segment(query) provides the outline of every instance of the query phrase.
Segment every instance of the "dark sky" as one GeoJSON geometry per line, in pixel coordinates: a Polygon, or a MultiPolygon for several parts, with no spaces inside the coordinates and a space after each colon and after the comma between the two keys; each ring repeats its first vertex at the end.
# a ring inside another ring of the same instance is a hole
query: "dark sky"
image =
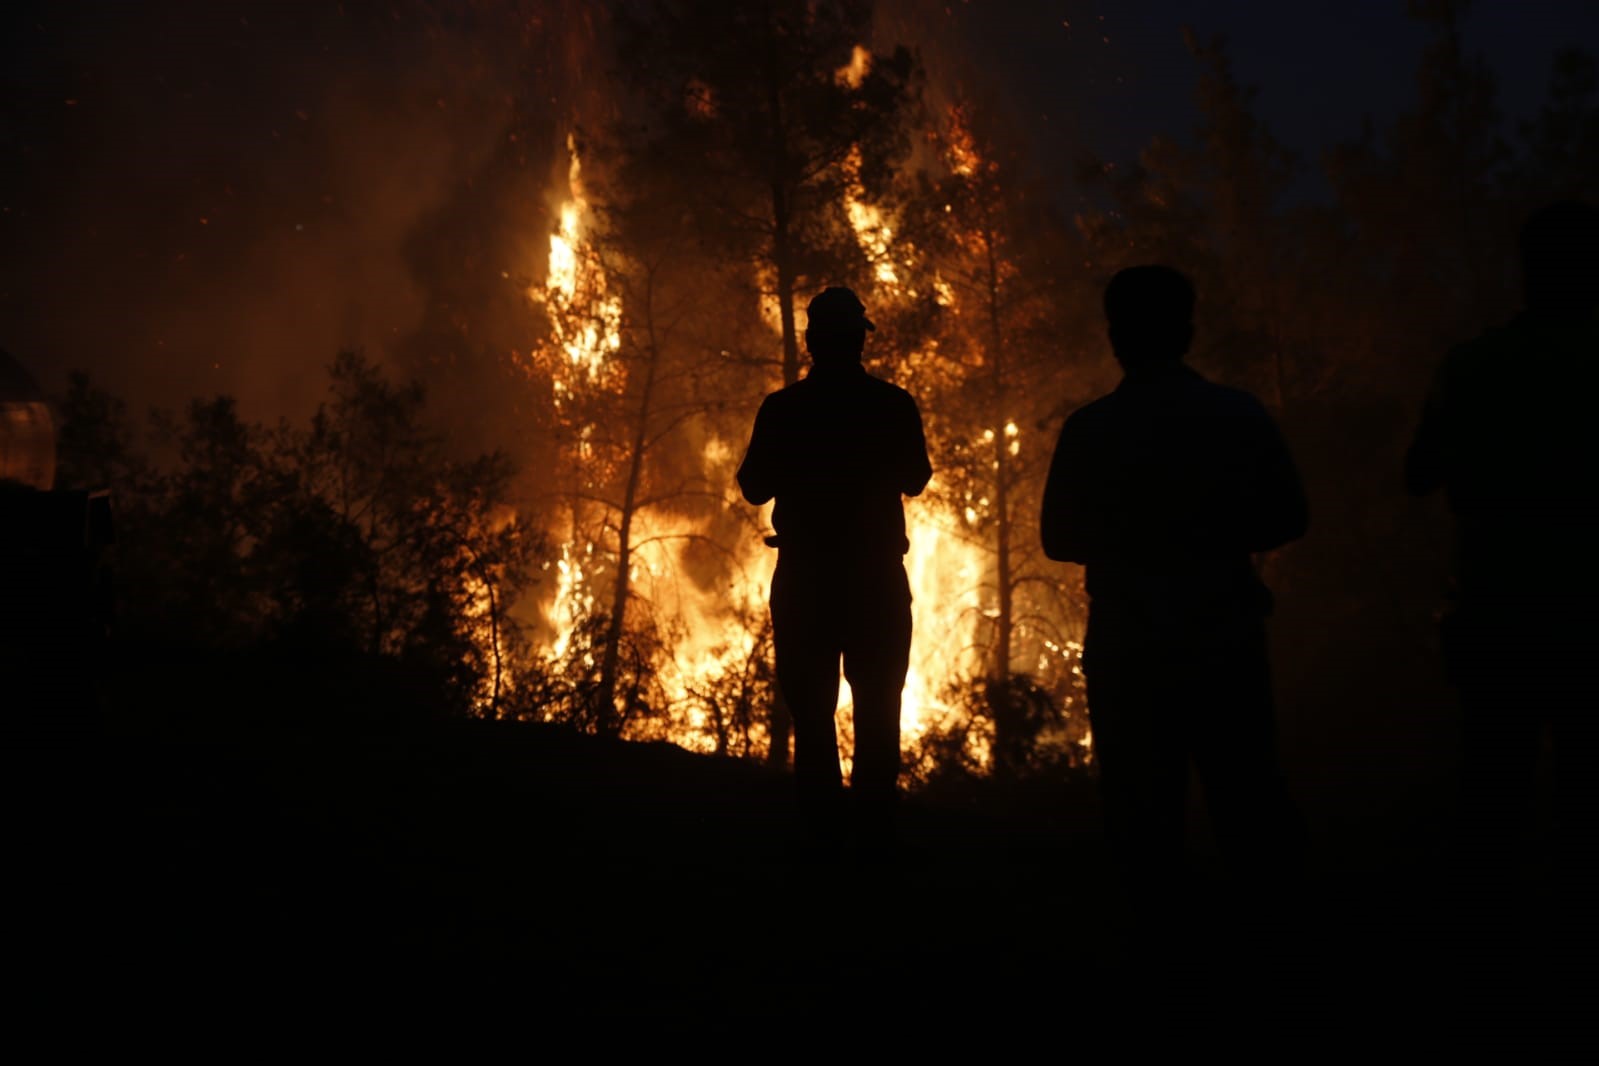
{"type": "MultiPolygon", "coordinates": [[[[948,46],[973,54],[976,68],[996,72],[1010,107],[1031,114],[1038,154],[1064,175],[1081,148],[1114,160],[1128,160],[1155,135],[1182,136],[1192,125],[1196,66],[1183,41],[1183,26],[1191,27],[1202,40],[1224,37],[1239,82],[1257,87],[1256,113],[1312,166],[1325,148],[1358,135],[1366,115],[1384,125],[1413,101],[1417,63],[1432,31],[1407,15],[1404,0],[1296,0],[1287,4],[1243,0],[1122,0],[1094,3],[976,1],[944,5],[948,46]]],[[[1512,119],[1534,113],[1546,91],[1551,58],[1558,49],[1576,46],[1599,52],[1599,4],[1564,0],[1475,0],[1462,24],[1465,49],[1485,56],[1496,77],[1502,109],[1512,119]]],[[[920,3],[901,4],[914,25],[920,3]]]]}
{"type": "MultiPolygon", "coordinates": [[[[238,391],[255,417],[302,410],[321,389],[320,369],[342,345],[383,353],[417,331],[436,289],[417,272],[417,233],[480,192],[483,176],[503,161],[513,106],[548,105],[549,137],[499,190],[507,235],[488,251],[508,275],[534,268],[542,255],[563,117],[603,90],[604,71],[584,55],[588,16],[581,0],[492,4],[324,4],[170,0],[151,3],[11,3],[4,13],[4,166],[0,173],[0,343],[54,389],[69,367],[82,367],[139,403],[175,404],[201,392],[238,391]]],[[[934,85],[966,79],[1011,110],[1042,171],[1065,182],[1084,151],[1126,160],[1155,133],[1180,135],[1192,127],[1195,65],[1184,49],[1180,27],[1227,37],[1240,80],[1259,86],[1258,113],[1310,162],[1337,139],[1354,136],[1366,114],[1383,123],[1407,105],[1426,30],[1405,17],[1403,3],[1128,0],[1118,3],[882,0],[881,34],[921,45],[934,85]]],[[[1466,44],[1489,58],[1512,116],[1537,107],[1554,49],[1575,44],[1599,51],[1599,4],[1554,0],[1478,0],[1465,25],[1466,44]]]]}

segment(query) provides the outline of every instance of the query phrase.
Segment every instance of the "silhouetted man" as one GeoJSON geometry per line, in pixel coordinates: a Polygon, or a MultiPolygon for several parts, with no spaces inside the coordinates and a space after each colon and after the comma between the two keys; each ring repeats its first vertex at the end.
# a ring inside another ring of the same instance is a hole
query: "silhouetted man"
{"type": "Polygon", "coordinates": [[[843,793],[834,719],[839,695],[840,661],[853,694],[855,749],[851,787],[863,826],[875,837],[888,832],[899,770],[899,715],[911,640],[910,594],[902,557],[908,548],[901,496],[920,494],[931,475],[919,410],[908,392],[866,373],[860,362],[867,332],[875,328],[851,290],[833,286],[810,301],[805,339],[814,364],[805,378],[765,398],[757,416],[748,450],[737,476],[744,497],[757,506],[775,498],[772,543],[780,549],[770,599],[778,682],[795,721],[795,776],[802,810],[814,828],[828,834],[836,828],[843,793]]]}
{"type": "Polygon", "coordinates": [[[1437,374],[1406,463],[1406,487],[1418,496],[1443,488],[1456,521],[1455,598],[1443,632],[1448,671],[1460,691],[1463,723],[1465,845],[1505,874],[1525,838],[1541,735],[1550,731],[1561,859],[1592,862],[1599,791],[1599,687],[1595,678],[1599,648],[1599,423],[1594,412],[1599,390],[1599,208],[1567,201],[1532,214],[1520,236],[1526,309],[1510,322],[1450,351],[1437,374]]]}
{"type": "Polygon", "coordinates": [[[1117,273],[1104,294],[1110,341],[1125,375],[1116,390],[1076,411],[1063,427],[1048,476],[1042,511],[1042,542],[1049,558],[1084,564],[1091,604],[1083,661],[1108,837],[1138,902],[1147,906],[1174,888],[1181,871],[1189,763],[1197,767],[1219,846],[1240,873],[1273,874],[1287,871],[1297,848],[1296,821],[1277,765],[1265,630],[1271,600],[1250,558],[1304,535],[1307,507],[1294,463],[1271,418],[1252,395],[1210,383],[1181,361],[1191,342],[1194,290],[1184,275],[1164,266],[1140,266],[1117,273]]]}

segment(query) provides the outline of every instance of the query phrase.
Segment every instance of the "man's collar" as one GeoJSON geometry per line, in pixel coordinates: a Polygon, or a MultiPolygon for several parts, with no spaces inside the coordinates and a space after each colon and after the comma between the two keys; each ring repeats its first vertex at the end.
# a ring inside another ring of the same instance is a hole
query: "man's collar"
{"type": "Polygon", "coordinates": [[[841,378],[865,373],[864,365],[857,360],[847,362],[813,362],[806,377],[829,378],[841,378]]]}

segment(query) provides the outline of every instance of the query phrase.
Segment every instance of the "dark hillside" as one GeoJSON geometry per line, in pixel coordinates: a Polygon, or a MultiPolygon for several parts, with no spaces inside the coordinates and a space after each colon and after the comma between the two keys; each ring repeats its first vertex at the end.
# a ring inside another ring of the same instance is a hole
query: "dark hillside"
{"type": "Polygon", "coordinates": [[[27,903],[13,905],[19,939],[49,988],[91,977],[125,997],[213,996],[225,989],[336,989],[376,978],[428,986],[476,982],[537,989],[541,1011],[588,1014],[783,1014],[803,1005],[831,1011],[845,990],[874,991],[913,1011],[953,999],[963,1010],[1043,1017],[1094,1000],[1167,992],[1223,1006],[1239,983],[1296,1014],[1317,1015],[1334,1004],[1382,1007],[1415,981],[1481,993],[1538,975],[1546,945],[1510,938],[1460,912],[1422,860],[1313,872],[1311,889],[1271,918],[1198,853],[1186,937],[1151,953],[1121,912],[1096,836],[1097,813],[1086,781],[1042,793],[906,803],[899,851],[882,858],[806,845],[792,812],[789,777],[757,765],[523,724],[434,720],[360,702],[386,690],[372,678],[331,686],[252,656],[181,668],[148,655],[113,679],[101,722],[40,720],[14,728],[7,761],[26,862],[16,865],[27,903]]]}

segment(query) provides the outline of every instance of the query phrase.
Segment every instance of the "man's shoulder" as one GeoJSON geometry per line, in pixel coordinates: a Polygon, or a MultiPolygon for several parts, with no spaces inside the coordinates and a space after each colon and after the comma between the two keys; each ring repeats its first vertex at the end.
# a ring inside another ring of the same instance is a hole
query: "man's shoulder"
{"type": "Polygon", "coordinates": [[[1120,402],[1117,394],[1113,391],[1081,405],[1071,412],[1066,419],[1062,430],[1075,432],[1095,428],[1115,419],[1120,402]]]}
{"type": "Polygon", "coordinates": [[[1551,322],[1524,313],[1451,348],[1440,363],[1433,378],[1433,389],[1446,408],[1465,413],[1464,418],[1513,416],[1536,422],[1550,417],[1553,411],[1565,412],[1561,417],[1578,417],[1599,382],[1599,324],[1551,322]]]}
{"type": "Polygon", "coordinates": [[[780,410],[793,407],[806,402],[808,397],[814,393],[814,384],[807,378],[802,378],[794,382],[789,383],[766,395],[762,402],[762,407],[780,410]]]}
{"type": "Polygon", "coordinates": [[[822,379],[809,375],[770,395],[767,400],[783,404],[804,403],[838,396],[841,390],[867,396],[872,402],[886,404],[915,405],[915,398],[909,391],[894,383],[863,371],[844,377],[822,379]]]}
{"type": "Polygon", "coordinates": [[[1121,387],[1078,408],[1068,417],[1065,428],[1073,432],[1092,431],[1126,422],[1140,422],[1148,418],[1152,409],[1189,416],[1270,419],[1269,412],[1254,394],[1246,390],[1214,382],[1185,366],[1180,373],[1153,384],[1145,380],[1129,388],[1121,387]]]}
{"type": "Polygon", "coordinates": [[[1200,377],[1200,391],[1208,405],[1214,408],[1218,414],[1255,418],[1269,417],[1266,407],[1255,394],[1245,389],[1219,383],[1200,377]]]}
{"type": "Polygon", "coordinates": [[[1490,327],[1474,337],[1456,344],[1447,350],[1434,374],[1434,385],[1452,408],[1461,404],[1497,403],[1506,388],[1518,380],[1518,373],[1507,373],[1526,361],[1529,349],[1535,342],[1522,327],[1519,318],[1490,327]]]}
{"type": "Polygon", "coordinates": [[[906,389],[886,379],[868,373],[863,376],[866,383],[865,387],[884,399],[884,402],[914,406],[916,402],[914,396],[906,389]]]}
{"type": "Polygon", "coordinates": [[[1550,321],[1524,311],[1508,321],[1488,328],[1475,337],[1457,344],[1447,352],[1443,361],[1443,372],[1455,375],[1485,374],[1497,378],[1505,372],[1508,364],[1522,364],[1544,353],[1578,352],[1599,354],[1599,324],[1550,321]]]}
{"type": "Polygon", "coordinates": [[[1117,389],[1077,408],[1067,417],[1066,426],[1087,427],[1109,424],[1127,418],[1141,418],[1152,405],[1164,409],[1197,409],[1220,413],[1264,413],[1264,407],[1254,395],[1245,390],[1215,383],[1195,373],[1156,388],[1117,389]]]}
{"type": "Polygon", "coordinates": [[[1270,418],[1265,406],[1255,394],[1245,389],[1214,381],[1185,363],[1172,380],[1174,387],[1170,395],[1175,395],[1180,406],[1202,416],[1256,418],[1270,418]]]}

